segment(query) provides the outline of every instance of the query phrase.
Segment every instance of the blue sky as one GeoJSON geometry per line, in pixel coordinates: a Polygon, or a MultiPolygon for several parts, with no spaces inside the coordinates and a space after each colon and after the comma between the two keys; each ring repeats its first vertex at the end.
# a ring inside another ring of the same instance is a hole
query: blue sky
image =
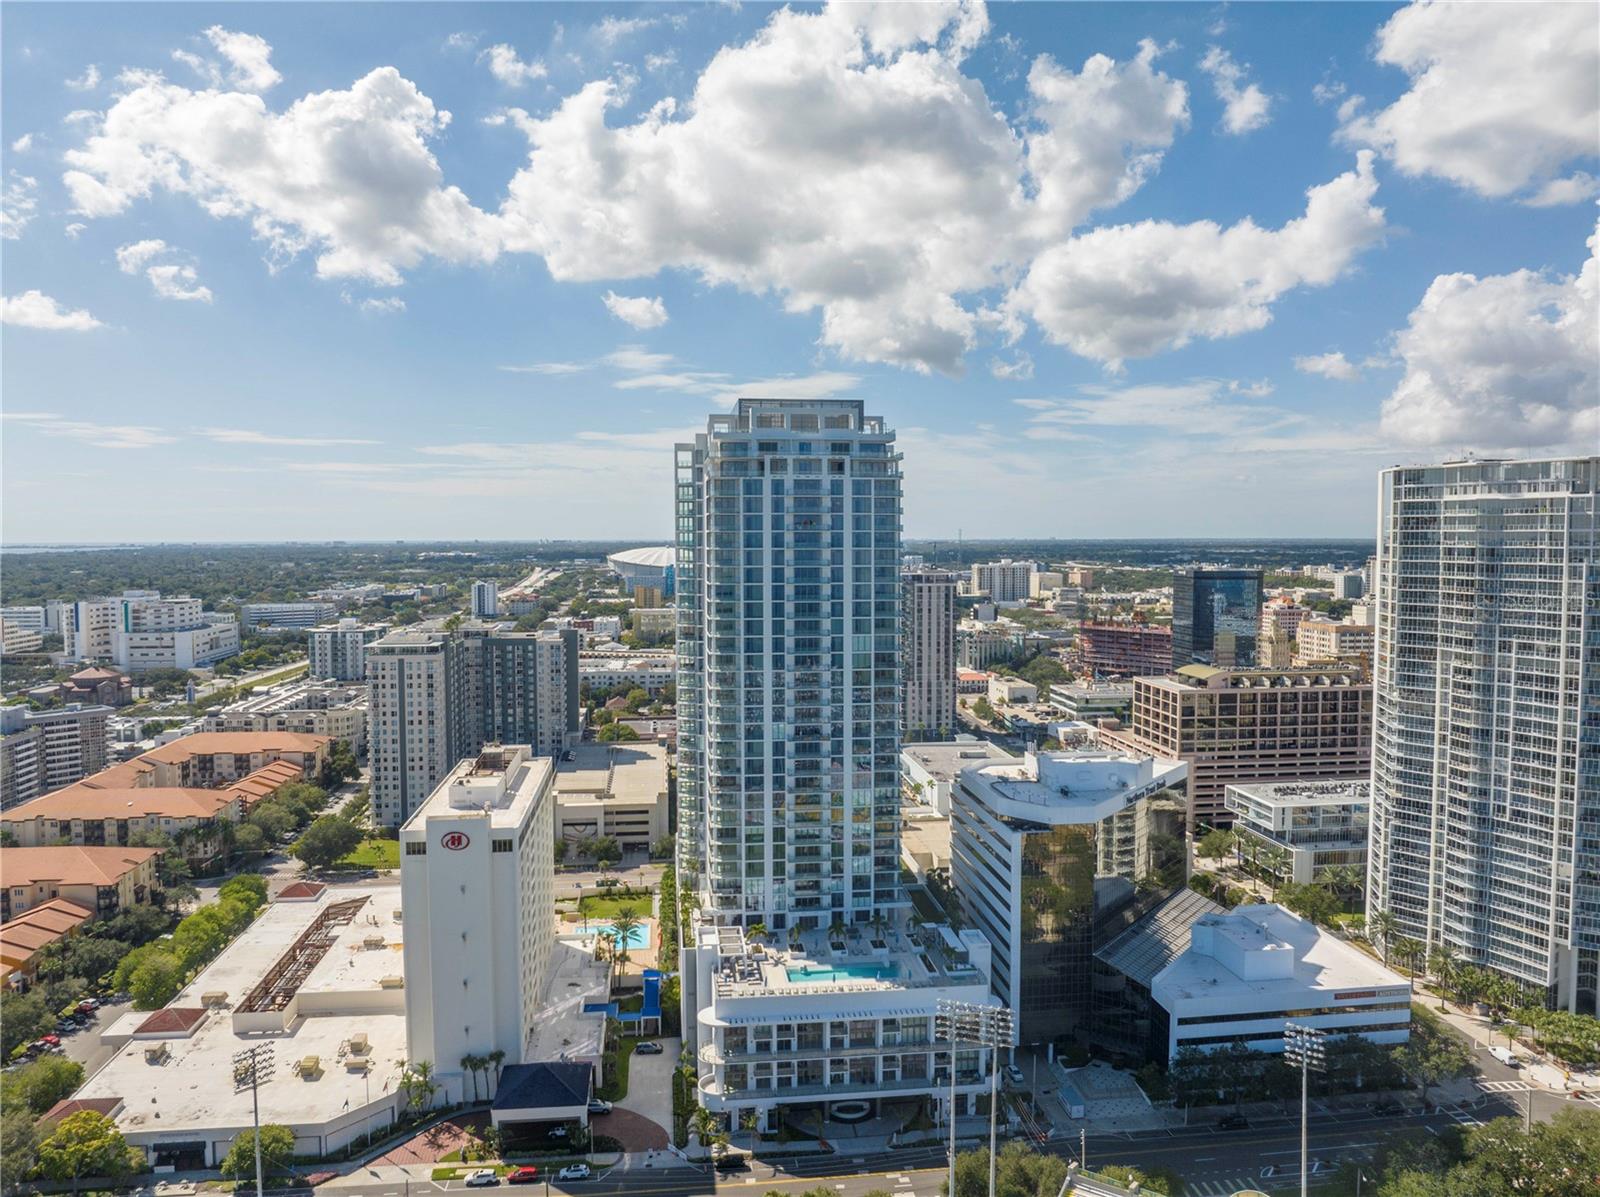
{"type": "Polygon", "coordinates": [[[3,15],[3,530],[5,541],[662,536],[670,529],[671,446],[740,393],[860,396],[901,430],[909,535],[1369,536],[1378,467],[1460,453],[1597,452],[1595,190],[1600,21],[1591,5],[859,5],[7,5],[3,15]]]}

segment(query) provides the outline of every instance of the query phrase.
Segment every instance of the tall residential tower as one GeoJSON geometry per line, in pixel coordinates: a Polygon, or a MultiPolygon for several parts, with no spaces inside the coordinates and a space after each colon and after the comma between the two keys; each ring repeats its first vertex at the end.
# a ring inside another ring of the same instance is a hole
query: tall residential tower
{"type": "Polygon", "coordinates": [[[1396,915],[1402,935],[1453,949],[1460,961],[1491,968],[1540,991],[1562,1008],[1595,1014],[1600,956],[1600,525],[1600,457],[1535,461],[1467,461],[1383,471],[1380,477],[1374,739],[1368,909],[1396,915]]]}
{"type": "Polygon", "coordinates": [[[711,416],[706,433],[677,448],[677,531],[680,865],[719,921],[819,927],[866,918],[897,894],[901,482],[893,432],[855,400],[741,399],[733,413],[711,416]]]}
{"type": "Polygon", "coordinates": [[[901,572],[901,641],[903,683],[902,730],[907,740],[944,740],[953,736],[956,722],[955,657],[956,629],[955,603],[957,580],[955,573],[918,569],[901,572]]]}

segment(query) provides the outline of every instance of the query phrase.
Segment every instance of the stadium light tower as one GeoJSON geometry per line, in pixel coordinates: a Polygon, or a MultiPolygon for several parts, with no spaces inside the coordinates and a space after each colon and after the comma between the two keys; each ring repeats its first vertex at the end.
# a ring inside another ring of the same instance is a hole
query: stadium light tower
{"type": "Polygon", "coordinates": [[[1302,1024],[1286,1023],[1284,1035],[1286,1060],[1300,1068],[1302,1080],[1300,1165],[1300,1179],[1301,1197],[1307,1197],[1308,1191],[1308,1077],[1311,1070],[1323,1071],[1326,1063],[1323,1031],[1302,1024]]]}
{"type": "Polygon", "coordinates": [[[1010,1009],[949,999],[940,999],[936,1006],[936,1030],[942,1033],[951,1046],[950,1144],[949,1149],[949,1193],[955,1194],[955,1083],[957,1046],[989,1048],[991,1055],[989,1195],[995,1197],[997,1174],[997,1154],[998,1062],[1000,1048],[1014,1046],[1014,1024],[1010,1009]]]}

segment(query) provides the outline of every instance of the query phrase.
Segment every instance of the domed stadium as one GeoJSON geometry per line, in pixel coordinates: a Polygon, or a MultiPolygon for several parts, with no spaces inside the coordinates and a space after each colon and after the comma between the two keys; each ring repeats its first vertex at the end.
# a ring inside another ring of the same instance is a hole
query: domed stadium
{"type": "Polygon", "coordinates": [[[670,546],[630,549],[607,556],[608,565],[622,577],[625,589],[649,588],[659,590],[664,598],[672,595],[675,564],[675,548],[670,546]]]}

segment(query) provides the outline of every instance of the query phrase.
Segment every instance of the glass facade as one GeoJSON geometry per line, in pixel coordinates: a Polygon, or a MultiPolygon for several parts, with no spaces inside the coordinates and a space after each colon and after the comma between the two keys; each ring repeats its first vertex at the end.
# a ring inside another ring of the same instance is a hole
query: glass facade
{"type": "Polygon", "coordinates": [[[898,865],[900,475],[893,434],[858,401],[745,400],[729,415],[711,417],[707,432],[677,450],[677,559],[680,871],[697,885],[703,906],[727,921],[764,922],[771,929],[864,920],[895,896],[898,865]]]}
{"type": "Polygon", "coordinates": [[[1600,457],[1520,462],[1472,461],[1386,471],[1381,475],[1375,670],[1376,693],[1368,909],[1394,913],[1407,937],[1452,948],[1462,961],[1505,973],[1568,1009],[1594,1014],[1600,982],[1600,497],[1600,457]]]}
{"type": "Polygon", "coordinates": [[[1053,823],[1017,818],[985,800],[985,790],[964,780],[952,803],[952,878],[968,919],[994,943],[993,990],[1018,1018],[1018,1041],[1027,1045],[1078,1033],[1090,1014],[1094,952],[1145,911],[1184,884],[1184,799],[1168,790],[1134,800],[1118,812],[1095,821],[1053,823]]]}
{"type": "Polygon", "coordinates": [[[1263,578],[1261,570],[1220,570],[1194,569],[1175,571],[1173,589],[1173,668],[1193,663],[1227,666],[1254,667],[1257,663],[1257,640],[1261,617],[1263,578]]]}

